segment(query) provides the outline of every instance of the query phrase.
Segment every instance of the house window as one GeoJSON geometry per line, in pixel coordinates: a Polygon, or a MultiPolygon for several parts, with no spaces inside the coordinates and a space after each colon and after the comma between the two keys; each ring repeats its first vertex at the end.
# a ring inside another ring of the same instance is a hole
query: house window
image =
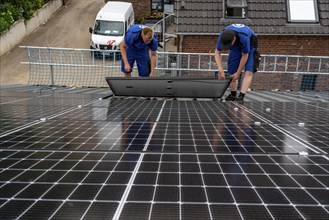
{"type": "Polygon", "coordinates": [[[287,5],[288,11],[287,9],[288,15],[288,21],[291,22],[317,22],[319,21],[318,16],[317,5],[316,0],[287,0],[287,5]]]}
{"type": "Polygon", "coordinates": [[[163,11],[163,8],[164,0],[151,0],[151,10],[162,11],[163,11]]]}
{"type": "Polygon", "coordinates": [[[230,18],[245,18],[246,9],[247,5],[247,1],[245,0],[226,0],[226,2],[225,9],[226,7],[225,13],[226,11],[225,17],[230,18]]]}

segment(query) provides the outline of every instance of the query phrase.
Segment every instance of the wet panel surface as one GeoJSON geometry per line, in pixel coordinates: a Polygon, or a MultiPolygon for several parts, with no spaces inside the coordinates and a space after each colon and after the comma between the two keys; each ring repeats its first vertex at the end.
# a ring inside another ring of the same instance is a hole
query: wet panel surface
{"type": "Polygon", "coordinates": [[[329,199],[328,120],[329,106],[327,102],[256,102],[234,103],[210,100],[170,99],[155,99],[149,100],[129,98],[123,99],[117,98],[99,99],[101,94],[84,94],[58,93],[41,96],[36,93],[1,93],[0,168],[0,215],[6,219],[20,218],[47,219],[51,218],[94,219],[183,219],[325,219],[329,218],[329,199]]]}

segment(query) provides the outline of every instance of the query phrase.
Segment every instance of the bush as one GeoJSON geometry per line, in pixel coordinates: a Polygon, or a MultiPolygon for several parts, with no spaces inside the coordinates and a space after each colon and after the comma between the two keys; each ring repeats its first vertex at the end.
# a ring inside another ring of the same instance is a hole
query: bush
{"type": "Polygon", "coordinates": [[[14,21],[12,16],[10,12],[1,12],[0,21],[0,33],[2,33],[8,29],[9,29],[11,25],[12,25],[14,21]]]}
{"type": "Polygon", "coordinates": [[[26,21],[32,18],[33,15],[35,11],[36,11],[42,7],[47,3],[53,0],[0,0],[0,34],[9,29],[14,22],[22,18],[26,21]]]}
{"type": "Polygon", "coordinates": [[[21,18],[23,18],[22,11],[23,13],[22,9],[21,9],[16,5],[11,4],[13,3],[5,3],[5,7],[7,10],[7,12],[10,12],[12,16],[14,21],[16,21],[20,19],[21,18]]]}

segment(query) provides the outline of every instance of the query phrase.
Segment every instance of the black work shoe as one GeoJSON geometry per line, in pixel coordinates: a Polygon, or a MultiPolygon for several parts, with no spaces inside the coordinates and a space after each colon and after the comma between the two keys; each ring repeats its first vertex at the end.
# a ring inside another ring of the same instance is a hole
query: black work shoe
{"type": "Polygon", "coordinates": [[[242,102],[244,101],[244,97],[238,96],[235,100],[235,101],[242,102]]]}
{"type": "Polygon", "coordinates": [[[234,96],[231,94],[230,94],[224,99],[227,101],[235,101],[236,100],[236,96],[234,96]]]}

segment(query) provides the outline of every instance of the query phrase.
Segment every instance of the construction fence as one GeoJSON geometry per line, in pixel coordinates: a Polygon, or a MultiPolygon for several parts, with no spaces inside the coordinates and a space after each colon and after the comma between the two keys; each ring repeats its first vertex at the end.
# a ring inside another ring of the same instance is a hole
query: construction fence
{"type": "MultiPolygon", "coordinates": [[[[41,47],[21,46],[26,49],[27,61],[21,63],[29,65],[29,80],[28,84],[33,85],[78,87],[108,87],[105,78],[112,76],[123,76],[121,69],[121,56],[120,51],[114,50],[97,50],[41,47]]],[[[251,89],[265,91],[284,91],[288,90],[297,91],[311,90],[320,91],[329,91],[329,57],[323,56],[273,55],[265,54],[262,57],[259,70],[254,76],[251,89]]],[[[157,52],[156,76],[187,77],[215,77],[217,74],[217,67],[213,53],[190,53],[168,52],[157,52]]],[[[221,54],[225,70],[228,54],[221,54]]],[[[131,76],[138,77],[138,71],[135,65],[131,76]]]]}

